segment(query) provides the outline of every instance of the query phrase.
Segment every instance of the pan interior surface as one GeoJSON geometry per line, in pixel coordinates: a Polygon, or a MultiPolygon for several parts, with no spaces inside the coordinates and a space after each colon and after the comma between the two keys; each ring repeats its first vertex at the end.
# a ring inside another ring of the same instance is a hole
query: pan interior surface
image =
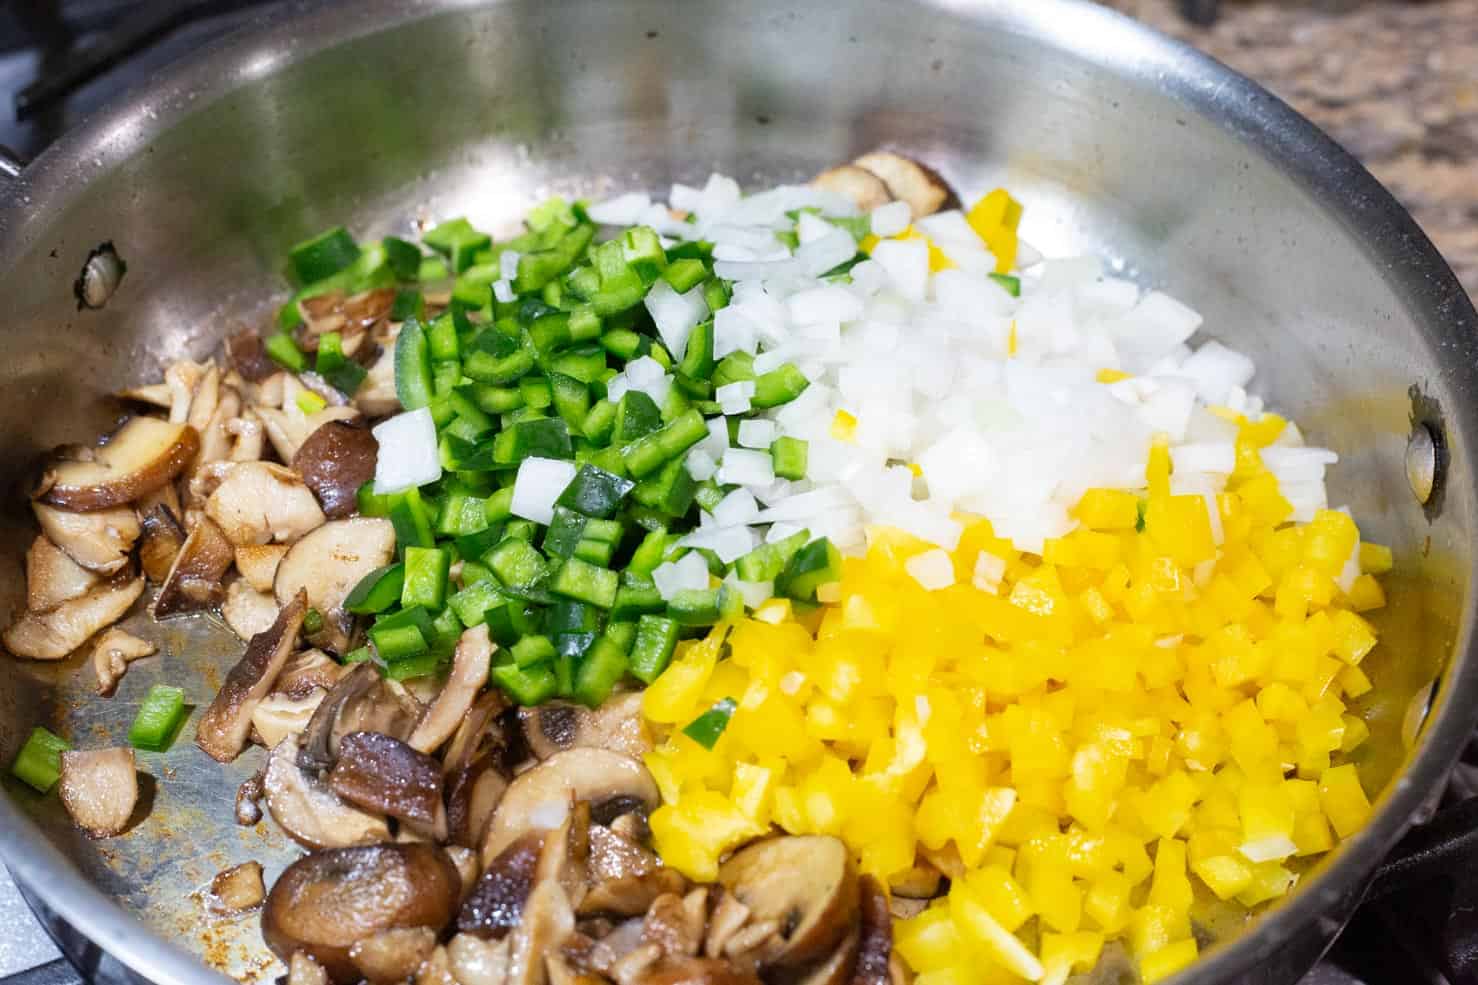
{"type": "MultiPolygon", "coordinates": [[[[1373,733],[1359,770],[1403,815],[1433,783],[1474,714],[1447,697],[1473,687],[1464,653],[1470,623],[1475,345],[1471,308],[1415,227],[1360,169],[1270,97],[1199,58],[1086,4],[1057,0],[1032,4],[719,2],[513,0],[481,6],[372,0],[347,10],[316,7],[201,61],[91,125],[37,163],[0,219],[0,288],[7,300],[7,357],[0,365],[0,454],[5,475],[23,477],[43,449],[94,434],[118,418],[111,390],[150,378],[179,356],[206,357],[229,330],[264,321],[286,293],[280,267],[289,244],[341,221],[362,236],[411,233],[425,223],[464,213],[482,227],[509,233],[528,206],[549,193],[594,197],[637,188],[663,196],[672,182],[700,183],[715,169],[751,186],[800,179],[876,146],[894,147],[935,167],[966,200],[1002,184],[1026,205],[1022,236],[1049,255],[1095,252],[1144,285],[1165,287],[1206,316],[1205,334],[1247,352],[1259,363],[1258,391],[1342,457],[1330,477],[1331,502],[1349,506],[1369,538],[1392,545],[1397,561],[1377,623],[1385,642],[1365,665],[1377,688],[1361,706],[1373,733]],[[1403,460],[1416,391],[1450,454],[1440,509],[1425,513],[1407,488],[1403,460]],[[71,284],[91,248],[111,240],[129,267],[120,291],[100,311],[78,311],[71,284]],[[1409,704],[1441,674],[1431,726],[1416,763],[1399,735],[1409,704]]],[[[269,824],[243,829],[231,822],[235,789],[263,763],[260,749],[223,768],[191,744],[189,729],[168,753],[141,755],[153,808],[125,837],[95,844],[71,828],[55,797],[38,797],[6,776],[7,810],[31,818],[48,843],[157,936],[113,928],[104,943],[142,962],[170,939],[236,979],[266,980],[277,973],[252,918],[208,919],[199,892],[220,869],[253,858],[267,865],[269,883],[297,850],[269,824]]],[[[9,762],[33,725],[48,725],[81,746],[120,743],[143,693],[156,681],[181,685],[197,710],[210,701],[241,644],[212,618],[153,624],[140,615],[124,627],[159,644],[162,656],[134,666],[113,699],[96,699],[83,657],[50,666],[0,658],[0,761],[9,762]]],[[[0,600],[13,607],[24,598],[22,555],[35,530],[18,491],[0,516],[0,600]]],[[[1373,862],[1404,821],[1386,816],[1325,865],[1362,852],[1373,862]]],[[[1287,933],[1271,920],[1225,959],[1245,968],[1287,933]]],[[[1310,907],[1338,903],[1359,873],[1343,881],[1308,879],[1310,907]]],[[[11,860],[50,903],[41,856],[22,846],[11,860]]]]}

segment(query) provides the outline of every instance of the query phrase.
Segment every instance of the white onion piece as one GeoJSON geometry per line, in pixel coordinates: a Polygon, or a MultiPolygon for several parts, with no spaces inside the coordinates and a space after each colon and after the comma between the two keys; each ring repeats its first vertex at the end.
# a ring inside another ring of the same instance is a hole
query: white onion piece
{"type": "Polygon", "coordinates": [[[523,459],[516,475],[510,508],[514,515],[546,525],[552,521],[555,502],[576,475],[576,465],[568,461],[535,457],[523,459]]]}
{"type": "Polygon", "coordinates": [[[435,424],[429,409],[421,408],[394,416],[375,426],[371,432],[379,444],[373,489],[377,495],[388,495],[436,481],[442,474],[435,424]]]}

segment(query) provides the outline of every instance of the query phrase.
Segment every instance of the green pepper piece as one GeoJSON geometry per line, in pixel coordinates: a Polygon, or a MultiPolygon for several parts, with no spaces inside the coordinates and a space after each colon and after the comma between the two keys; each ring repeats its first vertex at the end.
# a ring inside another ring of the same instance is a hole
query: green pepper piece
{"type": "Polygon", "coordinates": [[[590,647],[576,674],[573,689],[573,699],[591,708],[597,707],[609,696],[615,685],[626,672],[629,664],[628,657],[618,644],[603,634],[590,647]]]}
{"type": "Polygon", "coordinates": [[[425,244],[448,258],[454,273],[460,273],[472,265],[476,252],[490,245],[492,237],[473,228],[466,218],[460,217],[443,222],[422,236],[425,244]]]}
{"type": "Polygon", "coordinates": [[[450,565],[450,552],[444,549],[408,546],[404,554],[401,605],[406,608],[419,605],[431,609],[440,609],[444,605],[450,565]]]}
{"type": "Polygon", "coordinates": [[[614,603],[619,584],[619,575],[614,571],[571,557],[565,561],[555,573],[549,584],[550,591],[566,597],[589,603],[603,609],[610,609],[614,603]]]}
{"type": "Polygon", "coordinates": [[[1009,294],[1013,297],[1020,297],[1020,280],[1017,276],[995,273],[988,273],[988,277],[999,285],[1009,294]]]}
{"type": "Polygon", "coordinates": [[[404,410],[413,410],[428,406],[434,393],[429,348],[425,332],[420,322],[414,319],[409,319],[403,323],[396,341],[394,359],[395,379],[397,395],[404,410]]]}
{"type": "Polygon", "coordinates": [[[755,392],[751,399],[751,405],[756,408],[769,408],[781,405],[795,399],[809,386],[809,381],[794,364],[787,363],[769,372],[761,375],[754,380],[755,392]]]}
{"type": "Polygon", "coordinates": [[[613,517],[637,483],[590,464],[581,466],[575,477],[558,498],[557,505],[567,507],[587,517],[606,518],[613,517]]]}
{"type": "Polygon", "coordinates": [[[186,715],[184,691],[180,688],[156,683],[148,691],[128,732],[129,744],[138,749],[158,752],[166,750],[186,715]]]}
{"type": "Polygon", "coordinates": [[[289,251],[289,260],[294,281],[299,285],[312,284],[329,277],[350,266],[360,255],[361,251],[359,246],[343,226],[336,226],[294,245],[289,251]]]}
{"type": "Polygon", "coordinates": [[[554,669],[547,665],[521,667],[510,659],[507,663],[493,665],[490,677],[516,704],[526,707],[536,706],[555,696],[560,688],[554,669]]]}
{"type": "Polygon", "coordinates": [[[307,358],[288,332],[278,332],[267,337],[264,343],[264,352],[277,363],[294,372],[302,372],[308,368],[307,358]]]}
{"type": "Polygon", "coordinates": [[[793,480],[804,479],[808,463],[808,444],[806,440],[782,435],[773,442],[770,449],[773,462],[773,469],[777,477],[793,480]]]}
{"type": "Polygon", "coordinates": [[[355,614],[379,614],[400,600],[404,579],[404,564],[393,563],[376,569],[363,577],[344,600],[344,609],[355,614]]]}
{"type": "Polygon", "coordinates": [[[672,658],[679,635],[679,627],[676,621],[665,616],[646,614],[637,619],[635,637],[631,648],[629,669],[632,675],[644,683],[651,684],[666,669],[672,658]]]}
{"type": "Polygon", "coordinates": [[[736,700],[731,697],[724,697],[683,729],[683,733],[706,749],[712,750],[727,727],[737,706],[736,700]]]}
{"type": "Polygon", "coordinates": [[[69,743],[42,727],[35,727],[32,731],[11,766],[12,774],[40,793],[46,794],[53,788],[60,778],[62,752],[72,749],[69,743]]]}
{"type": "Polygon", "coordinates": [[[841,556],[827,538],[819,538],[802,547],[790,560],[776,582],[777,594],[803,601],[814,601],[816,589],[821,585],[841,578],[841,556]]]}

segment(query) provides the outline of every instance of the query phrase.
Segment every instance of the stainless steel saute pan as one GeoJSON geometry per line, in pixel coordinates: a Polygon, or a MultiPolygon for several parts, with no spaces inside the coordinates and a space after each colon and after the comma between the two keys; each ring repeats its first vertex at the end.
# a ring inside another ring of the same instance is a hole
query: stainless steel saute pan
{"type": "MultiPolygon", "coordinates": [[[[0,473],[19,479],[41,449],[99,431],[118,411],[105,395],[186,353],[203,357],[238,322],[263,317],[288,244],[333,222],[352,221],[364,235],[406,230],[419,219],[467,211],[482,225],[505,226],[548,190],[591,194],[701,179],[714,168],[749,182],[802,178],[877,145],[893,145],[935,166],[966,196],[1004,182],[1028,205],[1023,235],[1049,252],[1105,252],[1145,284],[1167,284],[1206,315],[1209,329],[1257,357],[1265,391],[1344,458],[1331,493],[1397,553],[1368,713],[1373,734],[1361,770],[1384,791],[1370,826],[1312,873],[1292,900],[1232,935],[1189,973],[1194,981],[1290,981],[1311,962],[1358,898],[1368,873],[1438,787],[1478,716],[1478,665],[1471,647],[1478,424],[1478,317],[1447,268],[1406,214],[1358,165],[1285,105],[1218,65],[1092,4],[1075,0],[859,0],[845,4],[804,0],[499,0],[371,0],[304,7],[206,52],[84,125],[13,178],[0,178],[0,473]],[[127,276],[101,310],[79,309],[72,285],[91,249],[110,240],[127,263],[127,276]],[[1417,725],[1435,679],[1431,712],[1414,745],[1403,743],[1402,724],[1417,725]],[[1408,466],[1437,487],[1424,506],[1409,488],[1408,466]],[[1412,429],[1434,438],[1407,457],[1412,429]]],[[[151,813],[127,837],[93,844],[73,830],[57,804],[6,781],[0,801],[0,854],[43,905],[111,955],[98,976],[181,985],[206,979],[199,959],[235,977],[271,975],[253,921],[210,924],[192,894],[223,866],[256,857],[274,873],[292,853],[282,838],[231,824],[231,797],[256,760],[222,769],[186,741],[144,764],[154,777],[151,813]]],[[[92,701],[77,659],[53,667],[0,659],[0,760],[7,763],[34,724],[90,740],[120,735],[143,690],[161,678],[184,686],[197,704],[210,698],[239,646],[223,626],[204,621],[155,627],[133,624],[167,654],[134,669],[113,701],[92,701]]],[[[0,603],[18,603],[30,523],[18,496],[0,521],[0,603]]]]}

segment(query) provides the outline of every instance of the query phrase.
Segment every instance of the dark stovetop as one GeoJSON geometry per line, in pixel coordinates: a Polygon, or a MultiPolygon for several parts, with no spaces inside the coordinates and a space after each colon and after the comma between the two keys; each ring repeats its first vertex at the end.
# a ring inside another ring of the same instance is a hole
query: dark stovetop
{"type": "MultiPolygon", "coordinates": [[[[0,143],[27,160],[116,95],[151,76],[173,60],[281,4],[284,0],[21,0],[0,6],[0,143]],[[74,75],[73,84],[57,84],[74,75]]],[[[1458,837],[1441,838],[1427,864],[1444,875],[1364,907],[1328,956],[1300,985],[1464,985],[1478,980],[1471,970],[1445,979],[1436,969],[1444,952],[1451,957],[1447,964],[1473,969],[1478,928],[1450,919],[1454,910],[1478,914],[1478,900],[1463,897],[1464,886],[1478,886],[1478,878],[1466,878],[1478,853],[1466,843],[1471,831],[1478,830],[1478,800],[1448,816],[1458,837]]],[[[30,914],[5,871],[0,869],[0,985],[61,985],[79,980],[30,914]]],[[[1478,793],[1478,785],[1465,774],[1454,783],[1453,801],[1478,793]]],[[[1211,10],[1215,0],[1195,0],[1189,5],[1211,10]]]]}

